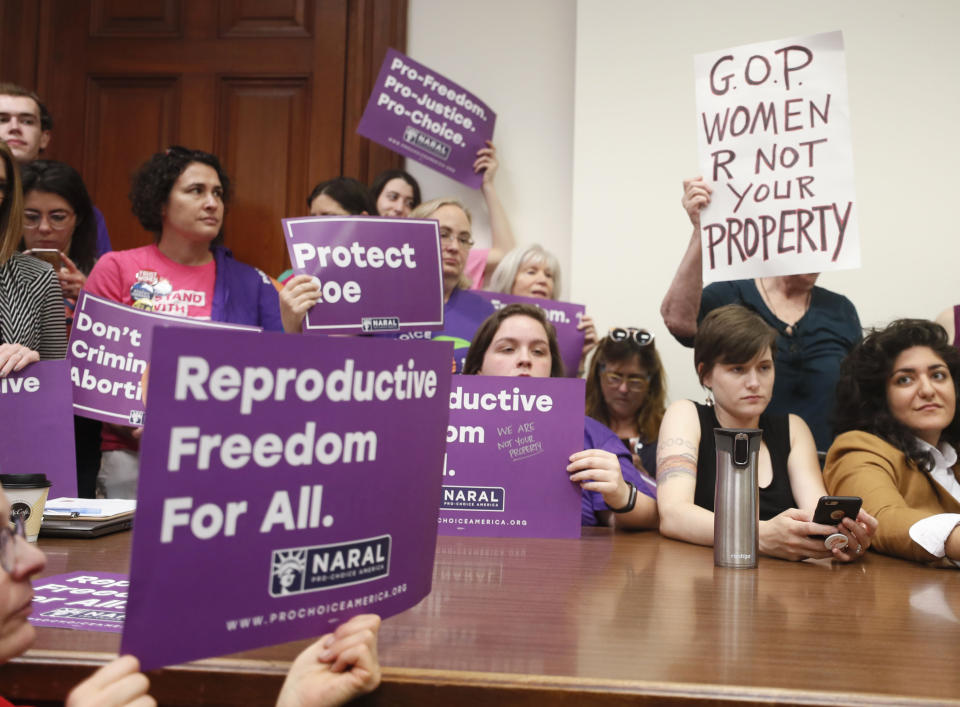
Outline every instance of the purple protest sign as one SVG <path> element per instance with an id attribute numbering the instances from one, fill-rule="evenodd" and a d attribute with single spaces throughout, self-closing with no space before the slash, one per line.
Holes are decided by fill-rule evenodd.
<path id="1" fill-rule="evenodd" d="M 434 330 L 443 328 L 443 285 L 437 221 L 429 220 L 344 217 L 284 218 L 283 227 L 294 273 L 316 276 L 321 281 L 322 300 L 306 314 L 303 331 L 317 333 L 399 331 L 411 329 Z"/>
<path id="2" fill-rule="evenodd" d="M 34 580 L 33 614 L 28 618 L 31 624 L 42 627 L 121 633 L 124 620 L 129 583 L 128 575 L 97 571 L 86 572 L 80 571 L 67 574 L 54 575 Z"/>
<path id="3" fill-rule="evenodd" d="M 451 392 L 439 533 L 445 535 L 513 537 L 580 537 L 581 492 L 565 471 L 570 455 L 583 449 L 585 381 L 576 379 L 464 376 L 454 376 Z"/>
<path id="4" fill-rule="evenodd" d="M 153 350 L 177 352 L 153 359 L 148 410 L 151 423 L 144 428 L 131 566 L 131 592 L 121 649 L 137 655 L 146 669 L 319 635 L 356 613 L 373 612 L 385 617 L 409 608 L 429 593 L 435 549 L 452 352 L 449 345 L 364 338 L 323 338 L 265 333 L 261 336 L 169 328 L 155 332 Z M 190 626 L 190 641 L 183 640 L 183 626 Z"/>
<path id="5" fill-rule="evenodd" d="M 554 326 L 556 330 L 558 346 L 563 361 L 565 374 L 569 377 L 577 377 L 581 357 L 585 340 L 584 333 L 577 328 L 585 312 L 585 307 L 581 305 L 539 298 L 485 291 L 479 291 L 475 293 L 489 300 L 497 310 L 508 304 L 517 303 L 533 304 L 543 309 L 547 318 Z"/>
<path id="6" fill-rule="evenodd" d="M 171 315 L 143 311 L 80 291 L 68 347 L 68 359 L 71 363 L 70 376 L 73 386 L 73 406 L 76 414 L 105 422 L 138 427 L 143 425 L 143 378 L 148 366 L 154 328 L 169 326 L 259 332 L 256 327 L 192 319 Z"/>
<path id="7" fill-rule="evenodd" d="M 71 388 L 67 361 L 42 361 L 30 365 L 21 371 L 0 379 L 0 418 L 3 422 L 3 442 L 0 446 L 0 473 L 13 474 L 31 472 L 44 473 L 52 484 L 50 496 L 77 496 L 77 487 Z"/>
<path id="8" fill-rule="evenodd" d="M 481 188 L 482 174 L 475 173 L 472 166 L 477 152 L 492 138 L 496 115 L 487 105 L 460 85 L 393 49 L 388 49 L 378 77 L 357 129 L 358 133 L 404 156 L 415 160 L 473 188 Z"/>

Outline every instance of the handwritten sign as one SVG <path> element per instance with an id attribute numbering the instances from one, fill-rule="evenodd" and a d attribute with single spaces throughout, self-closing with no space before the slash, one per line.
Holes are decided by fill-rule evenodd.
<path id="1" fill-rule="evenodd" d="M 375 85 L 357 129 L 358 133 L 404 156 L 415 160 L 473 188 L 480 188 L 483 175 L 474 173 L 472 166 L 478 152 L 493 135 L 496 114 L 482 101 L 458 84 L 395 50 L 388 49 Z"/>
<path id="2" fill-rule="evenodd" d="M 704 282 L 817 272 L 859 267 L 860 257 L 843 40 L 840 32 L 759 43 L 695 56 L 699 161 L 704 179 L 713 186 L 712 202 L 701 214 L 703 270 Z"/>
<path id="3" fill-rule="evenodd" d="M 34 580 L 33 614 L 28 619 L 33 625 L 42 627 L 120 633 L 123 627 L 129 583 L 127 575 L 96 571 L 80 571 L 67 574 L 56 575 Z"/>
<path id="4" fill-rule="evenodd" d="M 512 537 L 580 537 L 581 490 L 570 481 L 566 469 L 570 455 L 583 449 L 584 405 L 585 383 L 581 379 L 455 376 L 452 384 L 442 496 L 438 533 L 448 535 Z"/>
<path id="5" fill-rule="evenodd" d="M 443 285 L 437 221 L 428 220 L 349 217 L 314 217 L 282 220 L 294 273 L 312 275 L 320 279 L 322 298 L 306 315 L 303 331 L 319 333 L 369 333 L 387 331 L 443 329 Z"/>
<path id="6" fill-rule="evenodd" d="M 476 292 L 491 302 L 497 310 L 508 304 L 519 302 L 536 305 L 542 309 L 556 330 L 558 346 L 564 366 L 565 376 L 576 378 L 584 344 L 584 333 L 577 328 L 585 312 L 585 307 L 581 305 L 545 299 L 483 291 Z"/>
<path id="7" fill-rule="evenodd" d="M 143 378 L 150 360 L 149 353 L 154 329 L 169 326 L 254 332 L 261 331 L 255 327 L 191 319 L 177 316 L 147 312 L 95 296 L 81 290 L 76 307 L 68 348 L 68 357 L 73 388 L 73 406 L 76 414 L 105 422 L 137 427 L 143 426 L 144 411 L 143 398 Z"/>
<path id="8" fill-rule="evenodd" d="M 373 612 L 385 617 L 413 606 L 429 593 L 436 537 L 452 353 L 449 344 L 331 337 L 318 346 L 317 338 L 267 333 L 254 337 L 239 333 L 167 328 L 155 331 L 153 352 L 171 352 L 153 360 L 148 411 L 151 421 L 144 429 L 131 569 L 131 592 L 121 650 L 138 655 L 145 669 L 319 635 L 356 613 Z M 190 641 L 183 640 L 183 626 L 190 626 Z"/>
<path id="9" fill-rule="evenodd" d="M 29 473 L 44 473 L 52 484 L 51 495 L 77 496 L 77 486 L 75 450 L 70 377 L 67 361 L 40 361 L 0 379 L 0 418 L 3 422 L 3 441 L 0 445 L 0 473 L 10 474 Z"/>

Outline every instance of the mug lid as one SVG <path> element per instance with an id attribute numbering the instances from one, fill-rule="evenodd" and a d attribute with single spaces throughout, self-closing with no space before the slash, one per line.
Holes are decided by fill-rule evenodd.
<path id="1" fill-rule="evenodd" d="M 45 474 L 39 473 L 32 473 L 28 474 L 0 474 L 0 487 L 12 489 L 20 489 L 49 487 L 53 484 L 47 478 Z"/>

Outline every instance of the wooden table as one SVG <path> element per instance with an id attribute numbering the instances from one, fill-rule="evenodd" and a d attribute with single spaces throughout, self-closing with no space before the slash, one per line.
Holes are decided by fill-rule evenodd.
<path id="1" fill-rule="evenodd" d="M 716 704 L 720 702 L 851 705 L 960 703 L 960 572 L 928 568 L 874 554 L 854 566 L 762 559 L 758 570 L 714 569 L 711 549 L 667 540 L 654 533 L 624 534 L 590 530 L 579 541 L 439 538 L 433 593 L 414 609 L 384 622 L 379 650 L 384 668 L 384 684 L 364 705 L 451 705 Z M 164 705 L 221 704 L 226 705 L 271 704 L 290 660 L 308 642 L 297 642 L 184 665 L 151 674 L 154 696 Z M 0 669 L 0 694 L 32 705 L 62 699 L 71 686 L 118 651 L 119 634 L 40 629 L 34 650 Z M 126 533 L 94 541 L 40 540 L 50 559 L 45 575 L 92 569 L 127 572 L 130 535 Z M 190 626 L 184 626 L 184 640 L 191 640 Z"/>

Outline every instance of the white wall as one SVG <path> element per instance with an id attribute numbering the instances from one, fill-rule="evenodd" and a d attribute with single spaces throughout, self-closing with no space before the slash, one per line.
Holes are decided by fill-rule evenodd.
<path id="1" fill-rule="evenodd" d="M 960 162 L 955 130 L 960 114 L 960 64 L 954 49 L 960 21 L 960 4 L 950 0 L 905 2 L 890 0 L 810 0 L 804 3 L 753 1 L 636 2 L 632 0 L 580 0 L 577 15 L 577 67 L 574 157 L 573 300 L 588 302 L 602 329 L 618 323 L 652 327 L 669 372 L 671 397 L 703 397 L 692 370 L 692 354 L 673 342 L 659 315 L 659 305 L 689 237 L 690 225 L 680 204 L 682 178 L 697 174 L 693 54 L 760 41 L 840 29 L 844 31 L 862 251 L 862 269 L 824 275 L 819 284 L 849 296 L 867 327 L 900 316 L 932 316 L 960 299 L 957 285 L 958 229 L 954 221 L 955 169 Z"/>
<path id="2" fill-rule="evenodd" d="M 957 180 L 952 170 L 960 161 L 955 128 L 960 120 L 960 65 L 954 48 L 960 21 L 960 3 L 949 0 L 809 0 L 803 4 L 754 0 L 668 2 L 664 0 L 491 0 L 481 3 L 447 0 L 410 0 L 408 54 L 470 88 L 499 112 L 495 136 L 504 162 L 497 182 L 520 242 L 540 241 L 561 256 L 569 300 L 586 303 L 602 334 L 611 325 L 640 325 L 654 330 L 669 373 L 671 398 L 702 396 L 692 371 L 692 353 L 673 342 L 659 315 L 659 306 L 691 230 L 680 204 L 681 180 L 697 171 L 693 55 L 705 51 L 778 38 L 842 29 L 845 37 L 863 268 L 822 276 L 821 284 L 851 297 L 867 327 L 900 316 L 932 316 L 960 299 L 956 273 L 960 252 L 953 215 Z M 418 165 L 411 165 L 427 197 L 468 192 L 476 212 L 480 195 Z M 484 243 L 486 228 L 478 225 L 478 240 Z"/>
<path id="3" fill-rule="evenodd" d="M 449 77 L 480 97 L 497 113 L 494 138 L 501 164 L 495 182 L 519 243 L 539 242 L 559 256 L 564 273 L 570 272 L 575 12 L 575 0 L 485 0 L 476 4 L 454 0 L 410 0 L 407 53 L 416 60 Z M 464 200 L 474 215 L 474 234 L 479 246 L 489 247 L 489 227 L 481 194 L 409 159 L 406 167 L 420 183 L 424 199 L 454 194 Z"/>

